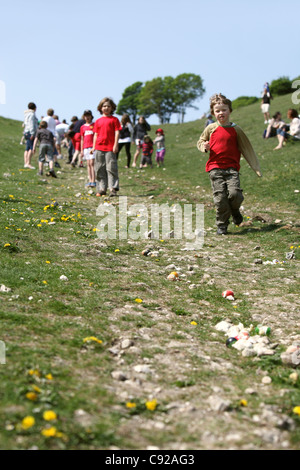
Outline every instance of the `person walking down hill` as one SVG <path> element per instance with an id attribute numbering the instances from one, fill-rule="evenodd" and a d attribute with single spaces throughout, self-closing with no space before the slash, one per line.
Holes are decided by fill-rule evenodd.
<path id="1" fill-rule="evenodd" d="M 142 148 L 143 140 L 144 136 L 151 130 L 151 127 L 147 122 L 144 117 L 145 116 L 140 116 L 137 123 L 134 128 L 133 139 L 135 140 L 136 146 L 136 150 L 132 167 L 136 167 L 137 159 L 139 155 Z"/>
<path id="2" fill-rule="evenodd" d="M 102 115 L 95 123 L 94 128 L 94 136 L 93 147 L 91 150 L 91 155 L 95 150 L 95 171 L 97 187 L 97 192 L 96 196 L 100 196 L 105 195 L 108 188 L 110 192 L 108 196 L 116 196 L 119 189 L 119 184 L 118 165 L 116 155 L 118 151 L 118 147 L 119 133 L 122 128 L 120 122 L 113 114 L 116 109 L 116 105 L 112 99 L 106 97 L 102 99 L 97 108 Z"/>
<path id="3" fill-rule="evenodd" d="M 145 135 L 143 139 L 142 150 L 142 156 L 140 166 L 140 168 L 146 167 L 149 165 L 152 169 L 153 164 L 152 163 L 153 143 L 153 142 L 149 135 Z"/>
<path id="4" fill-rule="evenodd" d="M 163 166 L 164 162 L 165 152 L 165 138 L 163 129 L 160 128 L 156 130 L 156 136 L 157 136 L 154 141 L 154 143 L 157 147 L 156 154 L 156 162 L 158 167 Z"/>
<path id="5" fill-rule="evenodd" d="M 121 124 L 122 128 L 120 132 L 118 146 L 118 151 L 116 155 L 117 161 L 121 150 L 125 145 L 125 149 L 127 158 L 127 164 L 124 168 L 129 168 L 130 167 L 131 159 L 131 143 L 133 136 L 133 128 L 129 115 L 125 113 L 122 117 L 121 120 Z"/>
<path id="6" fill-rule="evenodd" d="M 38 129 L 38 120 L 35 114 L 37 108 L 35 103 L 31 102 L 28 105 L 28 109 L 24 113 L 24 135 L 26 147 L 24 153 L 24 168 L 31 169 L 36 169 L 31 164 L 31 160 L 33 153 L 33 145 L 35 136 Z"/>
<path id="7" fill-rule="evenodd" d="M 34 154 L 38 141 L 40 142 L 39 157 L 39 175 L 42 176 L 43 174 L 43 166 L 46 160 L 46 154 L 49 162 L 49 167 L 50 171 L 48 176 L 56 177 L 56 175 L 53 166 L 54 137 L 52 132 L 47 128 L 47 122 L 43 120 L 40 124 L 40 128 L 37 132 L 34 142 L 33 149 Z"/>
<path id="8" fill-rule="evenodd" d="M 202 152 L 210 152 L 209 158 L 206 164 L 206 170 L 209 174 L 213 191 L 213 198 L 216 210 L 217 235 L 226 235 L 230 217 L 232 216 L 233 221 L 236 225 L 240 225 L 244 219 L 240 211 L 240 207 L 244 198 L 240 183 L 239 174 L 241 153 L 258 176 L 261 176 L 259 163 L 256 155 L 249 140 L 241 128 L 234 123 L 230 122 L 230 115 L 232 111 L 232 105 L 230 100 L 221 94 L 216 94 L 211 97 L 210 102 L 211 113 L 215 116 L 217 122 L 208 126 L 201 135 L 197 145 L 198 150 Z"/>
<path id="9" fill-rule="evenodd" d="M 87 160 L 88 177 L 89 181 L 86 186 L 95 187 L 96 185 L 95 178 L 95 174 L 94 163 L 95 157 L 91 150 L 93 147 L 94 128 L 93 117 L 91 110 L 86 110 L 83 115 L 85 119 L 86 123 L 80 128 L 81 138 L 81 160 Z"/>
<path id="10" fill-rule="evenodd" d="M 74 152 L 71 164 L 73 168 L 76 166 L 76 161 L 80 159 L 80 158 L 81 152 L 81 134 L 80 132 L 81 126 L 85 124 L 85 120 L 83 117 L 79 120 L 77 116 L 73 116 L 71 119 L 72 125 L 71 123 L 70 130 L 74 132 L 74 136 L 72 139 L 73 146 L 74 148 Z M 81 160 L 80 161 L 78 166 L 83 167 L 83 164 Z"/>
<path id="11" fill-rule="evenodd" d="M 214 123 L 214 121 L 211 114 L 208 114 L 207 117 L 205 124 L 205 128 L 206 127 L 210 124 Z"/>
<path id="12" fill-rule="evenodd" d="M 277 131 L 278 145 L 273 149 L 275 150 L 280 149 L 282 148 L 285 141 L 289 139 L 294 141 L 296 142 L 300 142 L 300 120 L 298 116 L 298 113 L 296 109 L 289 109 L 287 113 L 287 117 L 291 120 L 288 133 L 284 128 L 279 128 Z"/>
<path id="13" fill-rule="evenodd" d="M 268 92 L 268 88 L 265 88 L 263 92 L 261 103 L 261 109 L 264 116 L 265 121 L 263 122 L 266 124 L 268 123 L 270 119 L 270 115 L 269 111 L 270 107 L 270 102 L 272 98 L 272 97 L 269 91 Z"/>
<path id="14" fill-rule="evenodd" d="M 56 148 L 58 153 L 57 157 L 58 159 L 62 159 L 63 158 L 61 152 L 61 146 L 64 139 L 69 128 L 69 126 L 64 119 L 62 122 L 56 125 Z"/>

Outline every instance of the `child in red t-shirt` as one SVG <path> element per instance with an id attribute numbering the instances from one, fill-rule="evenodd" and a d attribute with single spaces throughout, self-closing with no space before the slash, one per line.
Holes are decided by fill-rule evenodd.
<path id="1" fill-rule="evenodd" d="M 115 103 L 109 98 L 102 99 L 97 108 L 102 115 L 94 124 L 94 134 L 93 147 L 90 152 L 92 154 L 95 150 L 95 171 L 97 183 L 97 192 L 96 196 L 106 195 L 107 189 L 110 191 L 109 196 L 116 196 L 116 193 L 119 189 L 119 185 L 118 168 L 116 155 L 118 150 L 118 145 L 119 133 L 122 128 L 118 119 L 113 114 L 116 108 Z"/>
<path id="2" fill-rule="evenodd" d="M 239 175 L 241 152 L 258 176 L 261 176 L 259 164 L 257 157 L 248 138 L 240 127 L 230 121 L 230 115 L 232 111 L 232 106 L 231 101 L 221 94 L 213 96 L 210 101 L 211 114 L 216 117 L 217 122 L 207 126 L 201 136 L 197 144 L 198 149 L 203 152 L 210 151 L 210 156 L 206 164 L 206 171 L 209 172 L 213 191 L 213 198 L 216 209 L 216 215 L 217 235 L 226 235 L 230 217 L 232 216 L 233 221 L 236 225 L 240 225 L 244 219 L 240 211 L 240 207 L 244 198 L 240 184 Z"/>
<path id="3" fill-rule="evenodd" d="M 85 159 L 87 162 L 88 175 L 89 181 L 85 186 L 96 187 L 95 178 L 95 174 L 94 163 L 95 157 L 93 153 L 91 155 L 91 150 L 93 147 L 93 142 L 94 134 L 93 127 L 94 129 L 93 116 L 91 110 L 86 110 L 83 114 L 84 118 L 86 122 L 80 129 L 81 139 L 81 160 Z"/>

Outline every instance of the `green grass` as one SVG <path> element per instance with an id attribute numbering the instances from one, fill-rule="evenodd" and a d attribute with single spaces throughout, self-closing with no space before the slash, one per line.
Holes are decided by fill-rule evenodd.
<path id="1" fill-rule="evenodd" d="M 249 326 L 260 322 L 254 316 L 259 314 L 271 324 L 275 342 L 280 322 L 281 334 L 287 337 L 300 334 L 296 314 L 292 312 L 291 322 L 288 315 L 298 294 L 299 238 L 299 179 L 299 145 L 288 143 L 282 151 L 275 152 L 276 139 L 262 140 L 263 118 L 258 103 L 233 111 L 232 120 L 240 125 L 248 135 L 260 159 L 263 178 L 259 179 L 242 158 L 241 165 L 241 180 L 245 196 L 243 205 L 246 225 L 238 228 L 231 225 L 229 237 L 215 237 L 215 216 L 209 179 L 205 171 L 206 156 L 198 152 L 195 145 L 203 129 L 204 121 L 164 125 L 167 150 L 164 169 L 124 170 L 125 154 L 120 154 L 121 195 L 128 195 L 128 204 L 205 204 L 205 246 L 196 253 L 181 251 L 182 244 L 176 240 L 98 240 L 96 229 L 99 219 L 95 212 L 100 201 L 84 189 L 86 169 L 71 170 L 64 162 L 56 180 L 43 181 L 32 171 L 23 169 L 23 148 L 19 143 L 21 135 L 21 123 L 0 117 L 0 224 L 1 283 L 12 289 L 9 293 L 0 292 L 0 339 L 6 344 L 6 365 L 0 365 L 1 393 L 0 415 L 2 423 L 0 445 L 1 449 L 107 449 L 113 446 L 129 449 L 143 449 L 152 444 L 166 449 L 184 442 L 188 448 L 202 448 L 201 436 L 204 428 L 218 436 L 218 448 L 226 448 L 221 435 L 240 428 L 259 449 L 269 446 L 255 436 L 256 423 L 250 418 L 260 412 L 261 403 L 271 404 L 294 418 L 295 429 L 290 432 L 290 448 L 299 449 L 299 419 L 291 410 L 300 404 L 299 382 L 293 385 L 288 377 L 293 370 L 281 364 L 280 357 L 285 345 L 280 345 L 275 356 L 253 360 L 243 358 L 237 351 L 225 347 L 225 338 L 213 328 L 220 321 L 226 319 Z M 259 381 L 257 374 L 259 368 L 272 377 L 271 392 L 248 398 L 249 404 L 246 410 L 234 405 L 228 424 L 221 416 L 212 418 L 204 403 L 216 385 L 236 404 L 244 394 L 246 389 Z M 142 379 L 140 387 L 124 395 L 127 385 L 112 380 L 111 371 L 123 369 L 133 380 L 132 367 L 144 363 L 156 372 Z M 194 403 L 202 412 L 198 432 L 189 416 L 168 412 L 168 404 L 179 401 Z M 53 424 L 61 434 L 46 438 L 40 432 L 48 425 L 43 419 L 43 411 L 53 409 L 59 418 Z M 136 349 L 126 349 L 117 358 L 109 351 L 127 337 L 133 339 Z M 290 95 L 274 99 L 271 110 L 285 113 L 291 105 Z M 168 282 L 166 266 L 172 264 L 180 269 L 180 281 Z M 235 304 L 222 299 L 221 292 L 231 286 L 238 295 Z M 159 405 L 155 411 L 144 411 L 143 404 L 156 394 Z M 28 414 L 35 417 L 35 425 L 26 431 L 19 425 Z M 77 410 L 84 410 L 91 418 L 87 426 L 76 419 Z M 253 265 L 254 258 L 281 261 L 279 265 Z M 139 403 L 139 413 L 131 413 L 125 406 L 131 398 Z M 159 252 L 155 257 L 144 257 L 141 251 L 149 245 Z M 149 430 L 154 420 L 164 421 L 165 427 L 154 433 Z M 34 385 L 40 389 L 34 402 L 25 397 Z M 291 246 L 295 246 L 296 260 L 283 263 Z M 214 364 L 231 363 L 231 369 L 211 368 L 208 356 Z M 83 342 L 86 337 L 96 337 L 103 343 Z M 245 429 L 241 415 L 250 421 Z M 38 375 L 29 375 L 30 369 L 39 371 Z M 288 395 L 279 393 L 283 388 L 289 390 Z M 62 275 L 67 276 L 67 281 L 59 280 Z M 154 136 L 156 125 L 149 134 Z"/>

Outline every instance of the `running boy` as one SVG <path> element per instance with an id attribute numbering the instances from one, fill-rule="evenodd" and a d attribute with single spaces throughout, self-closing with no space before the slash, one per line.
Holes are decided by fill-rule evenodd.
<path id="1" fill-rule="evenodd" d="M 87 161 L 88 177 L 89 181 L 86 186 L 92 187 L 96 187 L 95 179 L 94 158 L 95 160 L 94 154 L 91 154 L 90 152 L 93 146 L 93 138 L 94 134 L 93 130 L 94 126 L 92 113 L 90 110 L 86 110 L 83 114 L 84 118 L 87 123 L 80 127 L 81 141 L 81 160 L 85 159 Z"/>
<path id="2" fill-rule="evenodd" d="M 97 192 L 96 196 L 100 196 L 105 195 L 108 188 L 110 192 L 108 196 L 116 196 L 116 193 L 119 189 L 119 181 L 117 160 L 116 155 L 118 151 L 118 147 L 119 133 L 122 128 L 118 119 L 113 114 L 116 108 L 115 103 L 109 98 L 102 99 L 97 108 L 102 115 L 95 123 L 94 128 L 94 136 L 93 147 L 90 152 L 92 155 L 95 150 L 95 172 L 97 183 Z"/>
<path id="3" fill-rule="evenodd" d="M 43 176 L 43 165 L 45 161 L 46 154 L 49 162 L 49 166 L 50 170 L 48 176 L 57 177 L 55 172 L 53 168 L 54 164 L 53 160 L 54 148 L 54 136 L 52 132 L 48 128 L 47 130 L 48 125 L 46 121 L 41 121 L 40 126 L 37 132 L 33 145 L 33 153 L 35 153 L 36 146 L 39 140 L 40 141 L 39 154 L 39 170 L 38 175 Z"/>
<path id="4" fill-rule="evenodd" d="M 213 198 L 216 209 L 216 215 L 217 235 L 226 235 L 230 217 L 232 216 L 233 221 L 236 225 L 240 225 L 244 219 L 240 211 L 240 207 L 244 198 L 240 186 L 239 174 L 241 153 L 257 175 L 261 177 L 260 167 L 257 157 L 249 140 L 241 128 L 234 123 L 230 122 L 230 115 L 232 111 L 232 106 L 231 101 L 221 94 L 216 94 L 211 97 L 210 102 L 211 114 L 215 116 L 217 122 L 206 127 L 197 144 L 197 148 L 202 152 L 206 152 L 210 151 L 210 156 L 206 164 L 206 171 L 209 172 L 213 193 Z"/>

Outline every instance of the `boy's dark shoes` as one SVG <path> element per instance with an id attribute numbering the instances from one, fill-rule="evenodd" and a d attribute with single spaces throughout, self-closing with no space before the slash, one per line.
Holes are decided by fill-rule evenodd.
<path id="1" fill-rule="evenodd" d="M 243 217 L 241 213 L 239 212 L 241 211 L 236 211 L 238 212 L 232 213 L 232 215 L 233 221 L 235 225 L 239 226 L 243 221 Z"/>
<path id="2" fill-rule="evenodd" d="M 60 168 L 61 168 L 60 164 L 57 162 L 55 162 L 54 165 L 55 167 Z"/>
<path id="3" fill-rule="evenodd" d="M 46 176 L 50 176 L 56 178 L 57 178 L 57 176 L 55 172 L 53 171 L 55 170 L 50 170 L 47 174 L 46 172 Z"/>
<path id="4" fill-rule="evenodd" d="M 217 230 L 217 235 L 226 235 L 228 233 L 227 228 L 228 227 L 218 227 Z"/>

